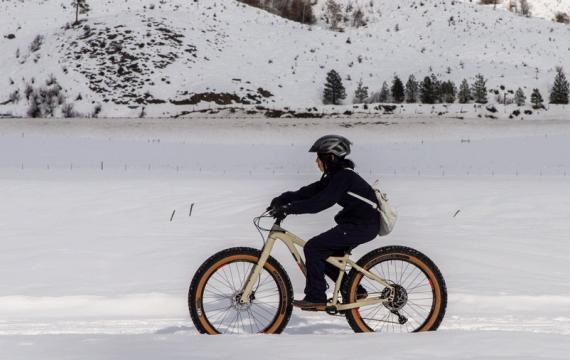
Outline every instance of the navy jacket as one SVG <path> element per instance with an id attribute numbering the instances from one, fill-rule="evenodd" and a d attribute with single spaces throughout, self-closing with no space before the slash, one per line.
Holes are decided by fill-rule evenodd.
<path id="1" fill-rule="evenodd" d="M 357 225 L 370 224 L 379 224 L 379 214 L 373 207 L 359 199 L 352 196 L 347 193 L 349 191 L 364 197 L 372 201 L 377 202 L 376 196 L 371 186 L 355 172 L 350 169 L 341 169 L 331 174 L 326 174 L 318 181 L 293 192 L 286 192 L 274 199 L 277 203 L 284 204 L 288 204 L 288 214 L 294 214 L 317 213 L 337 204 L 344 208 L 333 218 L 337 224 L 353 224 Z"/>

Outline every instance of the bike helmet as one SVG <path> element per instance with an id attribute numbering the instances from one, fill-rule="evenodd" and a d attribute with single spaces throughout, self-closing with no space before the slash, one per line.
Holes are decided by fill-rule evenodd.
<path id="1" fill-rule="evenodd" d="M 350 146 L 352 143 L 346 138 L 342 136 L 336 135 L 327 135 L 318 139 L 312 146 L 309 151 L 324 154 L 333 154 L 339 157 L 343 158 L 348 155 L 349 155 L 351 151 Z"/>

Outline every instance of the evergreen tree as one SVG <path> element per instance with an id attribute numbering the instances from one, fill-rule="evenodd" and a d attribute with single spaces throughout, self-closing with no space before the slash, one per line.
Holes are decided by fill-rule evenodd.
<path id="1" fill-rule="evenodd" d="M 456 86 L 453 82 L 449 80 L 441 83 L 440 90 L 442 101 L 446 103 L 454 103 L 456 98 L 457 90 Z"/>
<path id="2" fill-rule="evenodd" d="M 414 76 L 415 75 L 410 75 L 406 84 L 405 89 L 406 102 L 410 103 L 414 103 L 417 102 L 418 86 L 418 84 Z"/>
<path id="3" fill-rule="evenodd" d="M 464 78 L 460 86 L 458 96 L 458 101 L 463 104 L 468 103 L 471 99 L 471 93 L 468 81 Z"/>
<path id="4" fill-rule="evenodd" d="M 525 95 L 523 90 L 519 87 L 515 93 L 514 97 L 514 101 L 517 105 L 518 106 L 524 106 L 526 102 L 526 95 Z"/>
<path id="5" fill-rule="evenodd" d="M 362 79 L 360 79 L 357 88 L 355 92 L 354 101 L 354 103 L 364 103 L 365 101 L 368 97 L 368 87 L 364 86 L 363 85 Z"/>
<path id="6" fill-rule="evenodd" d="M 443 102 L 443 95 L 441 90 L 441 86 L 442 84 L 435 74 L 431 73 L 431 79 L 433 90 L 434 103 L 435 102 Z"/>
<path id="7" fill-rule="evenodd" d="M 430 77 L 426 76 L 422 82 L 420 84 L 420 99 L 422 103 L 429 104 L 434 104 L 435 102 L 435 97 L 433 85 L 432 81 Z"/>
<path id="8" fill-rule="evenodd" d="M 398 76 L 395 76 L 393 81 L 392 83 L 391 92 L 393 101 L 397 103 L 401 103 L 404 101 L 405 97 L 404 90 L 404 86 L 402 82 Z"/>
<path id="9" fill-rule="evenodd" d="M 385 103 L 389 101 L 390 93 L 388 86 L 386 82 L 383 82 L 382 87 L 380 91 L 379 98 L 379 102 L 381 103 Z"/>
<path id="10" fill-rule="evenodd" d="M 342 84 L 342 80 L 339 74 L 333 69 L 327 73 L 327 77 L 324 90 L 323 99 L 324 104 L 328 104 L 339 105 L 341 100 L 346 99 L 346 93 L 344 85 Z"/>
<path id="11" fill-rule="evenodd" d="M 481 104 L 485 104 L 488 102 L 487 95 L 486 81 L 487 81 L 483 76 L 482 74 L 477 74 L 479 75 L 476 75 L 472 90 L 472 95 L 475 102 Z"/>
<path id="12" fill-rule="evenodd" d="M 75 24 L 79 23 L 79 14 L 87 14 L 90 10 L 89 3 L 88 5 L 87 0 L 72 0 L 71 6 L 75 8 L 76 14 Z"/>
<path id="13" fill-rule="evenodd" d="M 534 88 L 532 93 L 531 96 L 531 103 L 533 104 L 533 108 L 536 109 L 544 108 L 543 102 L 543 98 L 540 92 L 537 88 Z"/>
<path id="14" fill-rule="evenodd" d="M 556 74 L 553 87 L 552 88 L 550 96 L 550 104 L 569 104 L 569 83 L 566 77 L 562 67 L 556 67 Z"/>

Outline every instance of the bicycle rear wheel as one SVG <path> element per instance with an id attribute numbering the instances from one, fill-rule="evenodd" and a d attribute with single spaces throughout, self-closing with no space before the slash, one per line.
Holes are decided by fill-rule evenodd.
<path id="1" fill-rule="evenodd" d="M 345 314 L 352 329 L 356 332 L 391 332 L 400 333 L 409 332 L 432 331 L 438 328 L 444 318 L 447 302 L 447 294 L 446 285 L 441 273 L 435 264 L 425 255 L 413 249 L 400 246 L 390 246 L 374 250 L 364 256 L 358 261 L 358 265 L 371 272 L 387 280 L 395 289 L 395 296 L 393 300 L 385 303 L 352 309 Z M 356 302 L 357 291 L 359 284 L 367 290 L 369 297 L 378 296 L 388 298 L 391 291 L 377 282 L 366 277 L 361 273 L 352 269 L 349 275 L 348 286 L 348 302 Z"/>
<path id="2" fill-rule="evenodd" d="M 198 331 L 207 334 L 280 333 L 286 326 L 291 316 L 293 293 L 289 277 L 283 268 L 274 258 L 270 257 L 263 268 L 256 284 L 254 285 L 249 304 L 239 304 L 237 300 L 248 275 L 260 258 L 260 251 L 252 248 L 231 248 L 217 253 L 204 262 L 193 278 L 189 289 L 188 304 L 191 317 Z"/>

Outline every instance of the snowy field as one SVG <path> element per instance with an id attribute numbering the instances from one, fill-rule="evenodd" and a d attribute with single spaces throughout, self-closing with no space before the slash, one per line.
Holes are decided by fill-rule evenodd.
<path id="1" fill-rule="evenodd" d="M 374 359 L 383 356 L 399 359 L 567 359 L 570 352 L 570 241 L 570 156 L 570 126 L 563 121 L 530 122 L 404 121 L 390 125 L 366 125 L 344 128 L 340 119 L 322 120 L 318 127 L 300 120 L 245 120 L 228 123 L 213 119 L 147 120 L 4 120 L 0 122 L 0 296 L 0 359 L 209 359 L 228 358 L 242 352 L 252 359 L 282 359 L 347 358 Z M 448 284 L 449 302 L 447 314 L 439 331 L 427 334 L 354 335 L 344 318 L 295 310 L 284 336 L 198 336 L 186 309 L 187 285 L 199 265 L 212 253 L 231 246 L 259 247 L 262 241 L 251 222 L 275 195 L 318 179 L 313 156 L 305 151 L 316 137 L 332 132 L 344 134 L 354 142 L 353 156 L 359 172 L 370 181 L 380 178 L 401 216 L 394 234 L 356 249 L 354 259 L 374 248 L 390 244 L 411 246 L 429 255 L 440 268 Z M 333 226 L 332 217 L 338 207 L 317 215 L 291 216 L 283 226 L 306 239 Z M 282 245 L 274 254 L 289 272 L 297 296 L 302 296 L 303 277 Z"/>

